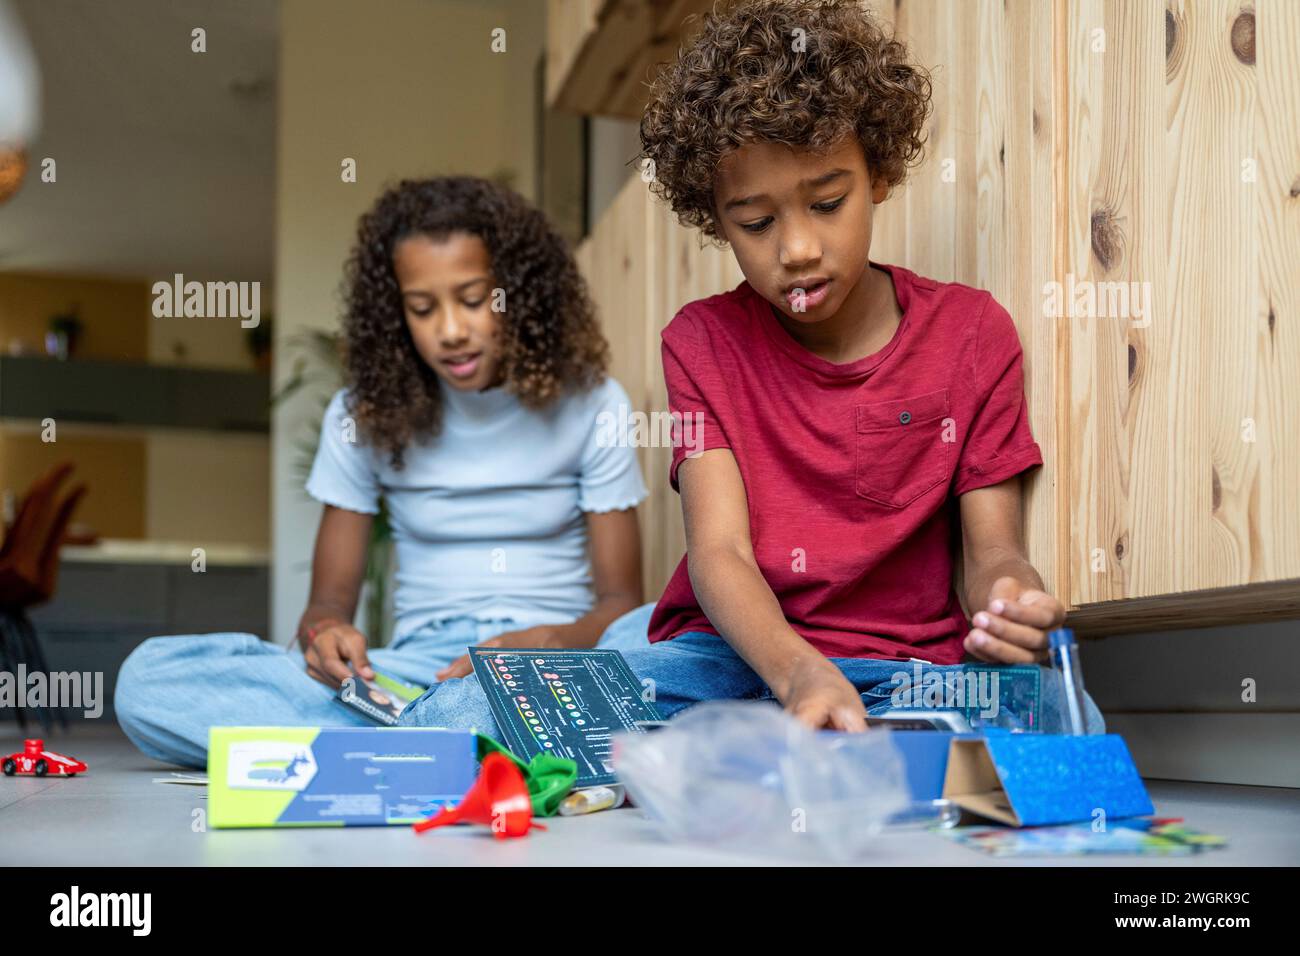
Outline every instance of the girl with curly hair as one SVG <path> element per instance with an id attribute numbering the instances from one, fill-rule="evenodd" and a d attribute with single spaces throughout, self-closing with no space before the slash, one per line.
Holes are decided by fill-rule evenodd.
<path id="1" fill-rule="evenodd" d="M 684 305 L 661 334 L 669 409 L 697 423 L 691 447 L 675 447 L 668 478 L 682 500 L 688 550 L 656 605 L 639 608 L 611 626 L 615 642 L 648 636 L 655 646 L 627 651 L 627 664 L 654 689 L 662 716 L 712 698 L 774 699 L 810 727 L 862 731 L 868 714 L 931 701 L 930 686 L 944 687 L 941 703 L 974 719 L 1037 731 L 1053 719 L 1051 673 L 1032 666 L 1045 660 L 1049 633 L 1066 615 L 1025 555 L 1020 474 L 1041 464 L 1024 397 L 1021 346 L 1010 314 L 987 292 L 870 259 L 874 218 L 923 151 L 931 91 L 928 74 L 858 0 L 753 0 L 718 4 L 695 36 L 656 78 L 640 126 L 644 170 L 682 223 L 731 248 L 745 279 L 735 290 Z M 483 696 L 454 681 L 407 708 L 402 723 L 467 725 L 484 719 Z M 953 540 L 962 539 L 965 605 L 975 613 L 973 628 L 954 585 Z M 994 692 L 990 701 L 964 698 L 971 677 Z M 1100 715 L 1088 701 L 1092 727 L 1100 729 Z"/>
<path id="2" fill-rule="evenodd" d="M 307 491 L 324 505 L 314 552 L 310 596 L 297 633 L 301 654 L 247 635 L 207 635 L 148 639 L 124 663 L 117 687 L 116 714 L 127 735 L 149 756 L 186 764 L 204 763 L 208 726 L 236 719 L 245 724 L 365 725 L 368 720 L 338 703 L 334 690 L 353 673 L 370 680 L 378 673 L 421 688 L 470 673 L 467 646 L 592 648 L 610 623 L 642 601 L 636 505 L 647 495 L 633 448 L 610 439 L 610 423 L 627 417 L 629 398 L 605 372 L 609 353 L 572 255 L 541 213 L 509 190 L 477 177 L 446 177 L 398 183 L 363 216 L 345 274 L 346 386 L 329 402 Z M 353 626 L 371 528 L 383 498 L 396 547 L 395 630 L 390 646 L 368 651 L 366 637 Z"/>

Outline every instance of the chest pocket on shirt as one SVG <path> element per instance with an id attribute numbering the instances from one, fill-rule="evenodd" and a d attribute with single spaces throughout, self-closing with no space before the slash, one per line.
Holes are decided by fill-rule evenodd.
<path id="1" fill-rule="evenodd" d="M 949 411 L 948 389 L 940 389 L 913 397 L 856 406 L 855 489 L 858 495 L 895 509 L 904 507 L 948 477 L 951 442 L 943 442 L 944 421 Z"/>

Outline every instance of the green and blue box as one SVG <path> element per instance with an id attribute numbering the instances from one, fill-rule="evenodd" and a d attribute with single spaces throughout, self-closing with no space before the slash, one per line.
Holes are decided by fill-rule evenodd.
<path id="1" fill-rule="evenodd" d="M 394 825 L 415 823 L 445 805 L 459 802 L 472 785 L 478 772 L 476 735 L 472 732 L 427 728 L 212 727 L 210 731 L 208 756 L 209 824 L 213 828 Z"/>

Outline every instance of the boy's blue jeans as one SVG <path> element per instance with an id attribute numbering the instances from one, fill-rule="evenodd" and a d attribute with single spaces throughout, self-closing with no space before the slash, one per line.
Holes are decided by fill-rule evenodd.
<path id="1" fill-rule="evenodd" d="M 756 673 L 718 636 L 701 632 L 688 632 L 654 646 L 647 642 L 648 624 L 654 604 L 646 604 L 612 622 L 599 645 L 620 650 L 633 673 L 646 684 L 658 712 L 666 719 L 694 704 L 715 699 L 772 700 L 775 696 Z M 951 680 L 970 671 L 1001 671 L 996 665 L 970 664 L 944 666 L 925 663 L 858 658 L 836 658 L 831 660 L 862 695 L 868 714 L 876 714 L 900 705 L 894 693 L 899 685 L 896 675 L 903 671 L 915 686 L 916 667 L 924 676 L 936 673 Z M 404 710 L 399 721 L 400 725 L 496 728 L 486 697 L 473 675 L 434 686 Z M 1050 669 L 1040 667 L 1039 731 L 1059 732 L 1060 683 Z M 1100 733 L 1105 723 L 1093 700 L 1085 694 L 1089 725 Z M 1012 723 L 1026 723 L 1025 715 L 1012 715 Z"/>
<path id="2" fill-rule="evenodd" d="M 147 756 L 194 767 L 205 765 L 208 728 L 214 725 L 374 726 L 371 722 L 338 702 L 334 691 L 307 675 L 302 654 L 243 633 L 150 638 L 124 662 L 115 696 L 117 719 L 128 736 Z M 645 604 L 611 623 L 598 646 L 620 650 L 631 669 L 646 685 L 660 714 L 666 718 L 693 704 L 712 699 L 773 699 L 767 686 L 719 636 L 693 631 L 651 646 L 646 639 L 653 604 Z M 514 621 L 481 622 L 463 618 L 440 623 L 368 654 L 376 670 L 430 689 L 402 712 L 400 725 L 471 728 L 500 737 L 486 698 L 474 675 L 435 684 L 434 675 L 471 645 L 516 628 Z M 833 662 L 861 694 L 869 714 L 895 707 L 896 674 L 937 673 L 950 678 L 973 670 L 998 671 L 993 665 L 940 665 L 842 657 Z M 1056 717 L 1060 689 L 1048 669 L 1041 669 L 1040 730 L 1059 730 Z M 1090 697 L 1085 703 L 1092 726 L 1105 726 Z"/>

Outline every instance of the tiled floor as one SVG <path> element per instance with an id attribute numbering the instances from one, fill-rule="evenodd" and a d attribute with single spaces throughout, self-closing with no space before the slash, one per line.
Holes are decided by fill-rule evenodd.
<path id="1" fill-rule="evenodd" d="M 628 865 L 761 864 L 798 862 L 750 853 L 729 853 L 666 842 L 637 809 L 619 809 L 586 817 L 546 821 L 550 829 L 521 840 L 496 841 L 480 828 L 458 827 L 417 836 L 405 827 L 384 828 L 206 831 L 195 825 L 206 803 L 203 788 L 154 784 L 153 778 L 167 775 L 171 770 L 139 754 L 112 724 L 106 721 L 47 738 L 50 748 L 87 761 L 90 772 L 74 779 L 0 778 L 0 865 L 443 865 Z M 1070 865 L 1300 865 L 1300 790 L 1151 781 L 1148 788 L 1161 816 L 1183 816 L 1192 827 L 1229 837 L 1229 848 L 1182 861 L 1129 858 L 1070 858 Z M 995 861 L 923 831 L 907 830 L 884 834 L 862 862 L 871 865 L 1008 865 L 1017 861 Z M 16 726 L 9 722 L 0 731 L 0 754 L 22 749 Z"/>

